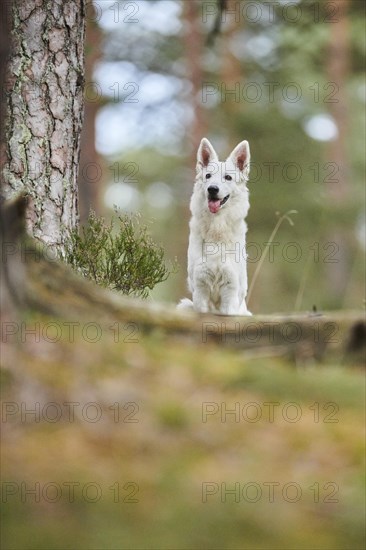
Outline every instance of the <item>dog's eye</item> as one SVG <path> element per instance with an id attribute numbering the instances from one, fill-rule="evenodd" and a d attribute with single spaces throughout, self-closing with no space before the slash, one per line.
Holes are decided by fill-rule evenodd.
<path id="1" fill-rule="evenodd" d="M 211 174 L 209 173 L 206 174 L 206 179 L 210 179 L 211 178 Z"/>
<path id="2" fill-rule="evenodd" d="M 233 178 L 229 175 L 225 175 L 225 180 L 231 181 L 232 179 Z"/>

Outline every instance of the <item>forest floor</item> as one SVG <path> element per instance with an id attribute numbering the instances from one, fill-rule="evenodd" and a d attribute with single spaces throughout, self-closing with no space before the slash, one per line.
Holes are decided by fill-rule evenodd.
<path id="1" fill-rule="evenodd" d="M 10 549 L 327 549 L 364 549 L 364 372 L 363 367 L 364 311 L 234 318 L 177 312 L 173 307 L 124 298 L 83 281 L 63 265 L 34 256 L 26 260 L 26 281 L 22 298 L 26 304 L 21 314 L 10 310 L 2 324 L 2 494 L 3 507 L 2 548 Z"/>

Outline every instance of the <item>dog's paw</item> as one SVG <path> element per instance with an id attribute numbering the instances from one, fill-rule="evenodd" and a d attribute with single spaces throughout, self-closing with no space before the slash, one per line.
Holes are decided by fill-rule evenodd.
<path id="1" fill-rule="evenodd" d="M 252 314 L 250 311 L 246 310 L 239 309 L 239 310 L 232 308 L 228 308 L 230 309 L 220 310 L 220 314 L 222 315 L 233 316 L 252 316 Z"/>
<path id="2" fill-rule="evenodd" d="M 187 309 L 189 309 L 193 310 L 193 302 L 187 298 L 183 298 L 176 307 L 180 310 Z"/>

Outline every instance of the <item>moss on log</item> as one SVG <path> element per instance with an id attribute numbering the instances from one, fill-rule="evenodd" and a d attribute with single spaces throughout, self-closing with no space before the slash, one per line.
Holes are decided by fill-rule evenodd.
<path id="1" fill-rule="evenodd" d="M 104 290 L 74 273 L 70 267 L 52 257 L 53 251 L 26 237 L 15 247 L 26 273 L 22 294 L 28 312 L 39 312 L 56 318 L 71 319 L 97 320 L 101 325 L 110 325 L 114 322 L 137 324 L 141 334 L 147 334 L 155 331 L 166 337 L 174 337 L 188 343 L 209 343 L 264 356 L 282 356 L 302 362 L 334 357 L 359 364 L 364 358 L 366 328 L 364 311 L 339 311 L 316 313 L 311 312 L 262 315 L 250 317 L 240 317 L 199 314 L 188 311 L 177 310 L 174 305 L 169 305 L 125 297 L 115 292 Z"/>

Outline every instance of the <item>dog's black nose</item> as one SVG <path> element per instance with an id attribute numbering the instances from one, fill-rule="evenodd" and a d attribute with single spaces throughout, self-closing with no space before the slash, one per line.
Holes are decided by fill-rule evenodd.
<path id="1" fill-rule="evenodd" d="M 216 195 L 219 191 L 219 187 L 214 185 L 212 185 L 208 187 L 208 193 L 211 195 Z"/>

